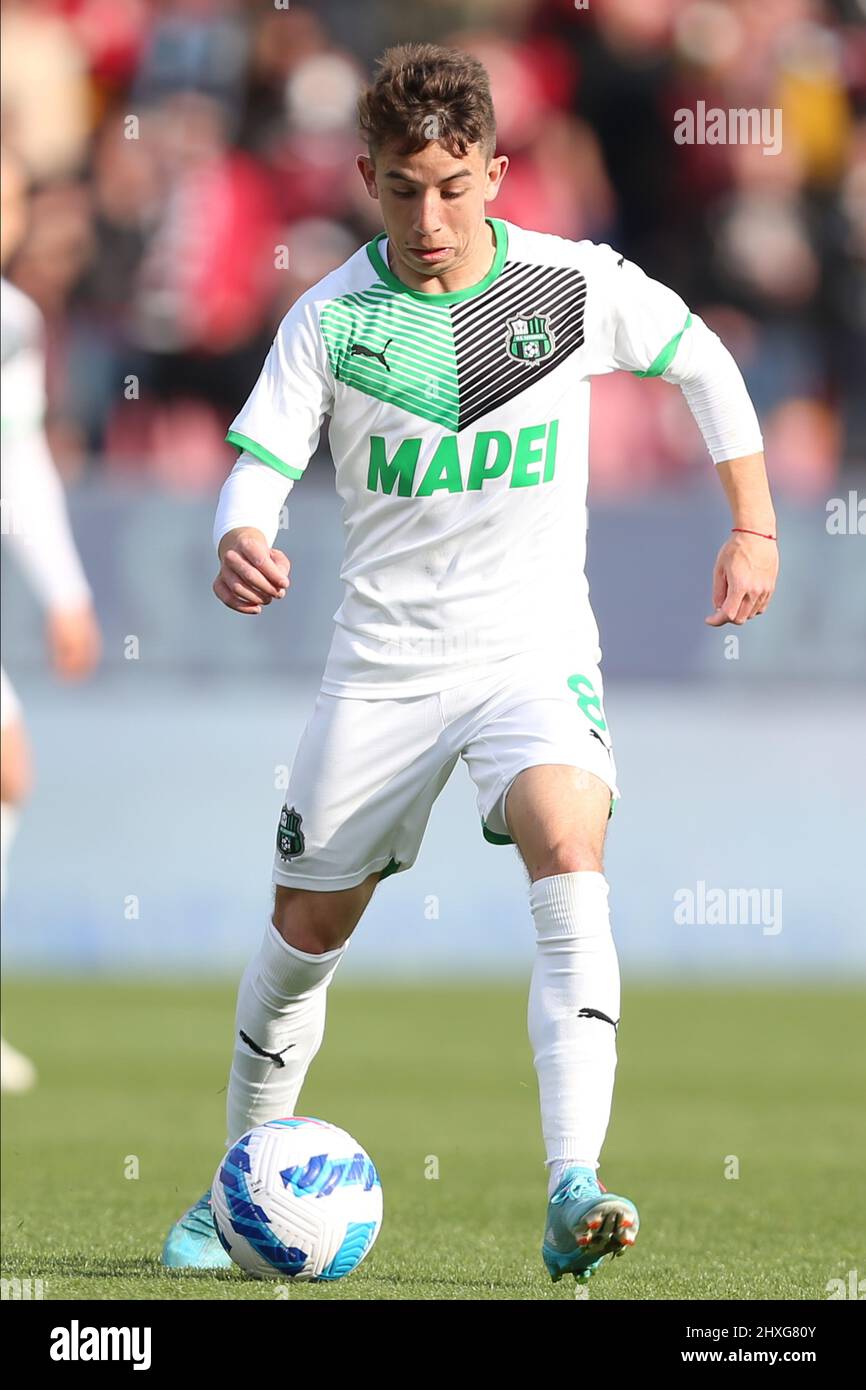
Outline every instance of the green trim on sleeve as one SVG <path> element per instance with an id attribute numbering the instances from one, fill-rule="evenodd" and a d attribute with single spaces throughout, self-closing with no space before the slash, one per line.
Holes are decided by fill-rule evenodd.
<path id="1" fill-rule="evenodd" d="M 633 370 L 632 374 L 640 378 L 647 378 L 660 376 L 667 370 L 675 355 L 684 332 L 688 329 L 692 322 L 692 316 L 689 312 L 683 327 L 659 352 L 647 370 Z"/>
<path id="2" fill-rule="evenodd" d="M 240 433 L 230 429 L 225 437 L 226 441 L 241 450 L 246 450 L 281 474 L 292 480 L 298 480 L 303 476 L 304 470 L 288 464 L 280 459 L 255 441 Z"/>

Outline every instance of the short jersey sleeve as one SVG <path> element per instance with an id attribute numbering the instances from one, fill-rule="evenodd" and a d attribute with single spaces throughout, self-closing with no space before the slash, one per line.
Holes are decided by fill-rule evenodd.
<path id="1" fill-rule="evenodd" d="M 587 264 L 586 338 L 591 354 L 591 375 L 626 370 L 640 377 L 662 376 L 674 362 L 681 339 L 692 323 L 687 305 L 675 291 L 648 276 L 635 264 L 609 246 L 593 245 Z"/>
<path id="2" fill-rule="evenodd" d="M 293 481 L 301 478 L 317 446 L 324 417 L 330 412 L 333 401 L 333 381 L 320 331 L 316 303 L 302 296 L 283 318 L 253 389 L 226 434 L 227 441 L 241 450 L 245 450 Z"/>

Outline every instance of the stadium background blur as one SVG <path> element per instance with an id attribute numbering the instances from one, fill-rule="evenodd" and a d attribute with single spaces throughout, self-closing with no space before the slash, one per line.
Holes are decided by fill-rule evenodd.
<path id="1" fill-rule="evenodd" d="M 382 225 L 355 169 L 354 99 L 376 56 L 389 42 L 426 38 L 473 50 L 489 65 L 508 176 L 493 213 L 537 229 L 610 243 L 676 290 L 717 330 L 739 361 L 762 421 L 781 538 L 781 588 L 762 625 L 706 629 L 712 563 L 730 522 L 708 455 L 677 389 L 618 373 L 593 385 L 589 571 L 623 798 L 610 833 L 607 868 L 623 976 L 851 977 L 866 966 L 862 902 L 866 581 L 855 505 L 866 489 L 866 33 L 862 0 L 554 0 L 321 0 L 316 4 L 64 0 L 2 6 L 2 137 L 31 179 L 27 233 L 4 274 L 36 300 L 47 320 L 49 437 L 105 634 L 105 655 L 97 677 L 79 687 L 60 687 L 46 668 L 38 606 L 4 559 L 4 661 L 20 693 L 37 763 L 37 785 L 12 856 L 3 963 L 11 971 L 97 975 L 235 974 L 257 944 L 268 907 L 273 838 L 288 764 L 314 698 L 339 598 L 340 520 L 326 435 L 276 542 L 293 560 L 290 597 L 254 621 L 226 612 L 213 597 L 212 515 L 218 490 L 236 457 L 223 435 L 254 381 L 280 319 L 299 294 L 347 257 Z M 471 785 L 460 768 L 438 801 L 418 864 L 377 891 L 342 970 L 347 976 L 528 975 L 534 946 L 522 872 L 514 852 L 483 843 Z M 710 107 L 782 109 L 783 146 L 675 144 L 674 112 L 702 100 Z M 675 920 L 675 894 L 701 885 L 781 894 L 779 919 L 723 925 Z"/>

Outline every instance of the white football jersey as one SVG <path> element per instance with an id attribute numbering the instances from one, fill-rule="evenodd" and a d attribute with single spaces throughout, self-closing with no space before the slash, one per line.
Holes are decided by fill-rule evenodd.
<path id="1" fill-rule="evenodd" d="M 38 306 L 19 289 L 0 277 L 0 375 L 2 379 L 2 529 L 40 601 L 46 608 L 59 610 L 78 608 L 89 602 L 91 594 L 70 529 L 61 481 L 52 459 L 44 431 L 45 390 L 44 322 Z"/>
<path id="2" fill-rule="evenodd" d="M 460 292 L 428 294 L 406 286 L 390 269 L 383 232 L 302 296 L 283 318 L 259 378 L 225 437 L 290 480 L 302 477 L 326 416 L 345 533 L 344 590 L 323 680 L 325 692 L 363 697 L 426 694 L 485 674 L 491 663 L 517 653 L 577 643 L 591 661 L 599 660 L 598 634 L 584 573 L 590 377 L 623 368 L 645 377 L 668 374 L 692 320 L 684 300 L 607 246 L 568 240 L 490 217 L 497 249 L 489 272 L 481 282 Z"/>

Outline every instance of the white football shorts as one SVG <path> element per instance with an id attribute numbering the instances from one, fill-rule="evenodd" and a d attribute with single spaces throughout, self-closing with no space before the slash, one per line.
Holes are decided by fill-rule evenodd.
<path id="1" fill-rule="evenodd" d="M 319 693 L 298 745 L 277 830 L 274 883 L 324 892 L 354 887 L 375 871 L 382 877 L 409 869 L 417 857 L 432 806 L 461 756 L 475 784 L 483 837 L 493 844 L 513 844 L 504 815 L 505 797 L 518 772 L 539 764 L 568 764 L 596 775 L 611 789 L 611 809 L 619 795 L 598 665 L 572 655 L 544 652 L 522 655 L 495 663 L 484 676 L 436 694 L 404 698 L 363 699 Z"/>

